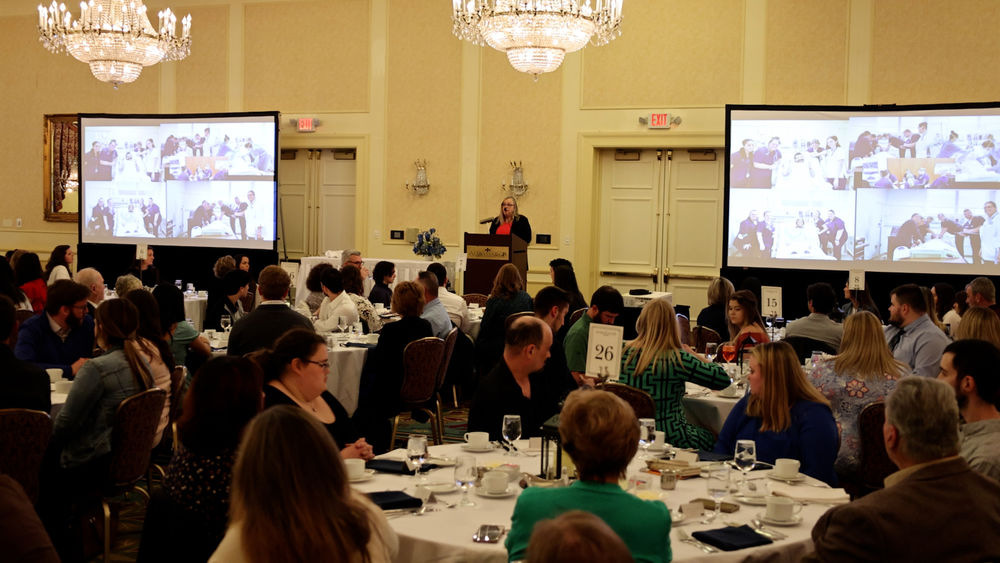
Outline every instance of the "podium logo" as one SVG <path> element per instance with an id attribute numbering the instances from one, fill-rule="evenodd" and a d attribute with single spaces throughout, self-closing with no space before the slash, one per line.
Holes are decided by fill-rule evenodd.
<path id="1" fill-rule="evenodd" d="M 469 245 L 467 249 L 468 257 L 470 259 L 489 260 L 496 260 L 509 261 L 510 259 L 509 248 L 505 247 L 473 246 Z"/>

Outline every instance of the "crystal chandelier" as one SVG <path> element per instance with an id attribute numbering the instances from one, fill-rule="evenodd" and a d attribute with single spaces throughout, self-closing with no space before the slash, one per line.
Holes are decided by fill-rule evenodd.
<path id="1" fill-rule="evenodd" d="M 181 19 L 182 29 L 180 37 L 176 33 L 177 17 L 168 9 L 158 12 L 159 22 L 158 29 L 154 29 L 146 15 L 147 8 L 141 0 L 91 0 L 81 3 L 80 19 L 73 22 L 65 4 L 58 4 L 54 0 L 49 7 L 38 6 L 40 42 L 54 54 L 64 50 L 77 59 L 89 64 L 92 74 L 99 80 L 112 83 L 117 89 L 118 84 L 134 82 L 139 76 L 143 66 L 149 66 L 162 61 L 181 60 L 190 53 L 190 37 L 191 15 Z"/>
<path id="2" fill-rule="evenodd" d="M 536 75 L 556 70 L 561 64 L 566 53 L 579 50 L 589 42 L 595 45 L 606 44 L 620 35 L 622 0 L 582 0 L 582 6 L 580 0 L 453 0 L 453 33 L 459 38 L 480 45 L 486 44 L 506 54 L 510 63 L 516 70 Z"/>

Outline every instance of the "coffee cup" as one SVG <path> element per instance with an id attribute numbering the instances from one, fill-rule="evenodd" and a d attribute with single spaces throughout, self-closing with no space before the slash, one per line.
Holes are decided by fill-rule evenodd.
<path id="1" fill-rule="evenodd" d="M 344 461 L 349 479 L 357 479 L 363 477 L 365 474 L 365 461 L 361 459 L 352 458 L 350 459 L 345 459 Z"/>
<path id="2" fill-rule="evenodd" d="M 786 458 L 780 458 L 775 461 L 773 472 L 775 476 L 783 478 L 794 478 L 798 477 L 800 463 L 798 460 Z"/>
<path id="3" fill-rule="evenodd" d="M 468 446 L 475 448 L 485 448 L 489 446 L 489 434 L 486 432 L 468 432 L 464 434 L 464 438 Z"/>
<path id="4" fill-rule="evenodd" d="M 666 445 L 665 438 L 665 431 L 654 431 L 654 439 L 651 445 L 651 449 L 660 450 L 664 449 Z"/>
<path id="5" fill-rule="evenodd" d="M 476 310 L 480 308 L 480 304 L 478 303 L 470 303 L 469 306 L 470 309 Z"/>
<path id="6" fill-rule="evenodd" d="M 382 302 L 378 302 L 374 304 L 375 309 L 377 313 L 381 313 L 385 311 L 385 306 Z"/>
<path id="7" fill-rule="evenodd" d="M 521 476 L 521 470 L 519 464 L 502 464 L 497 469 L 504 472 L 508 474 L 508 480 L 511 482 L 518 481 Z"/>
<path id="8" fill-rule="evenodd" d="M 56 383 L 62 379 L 63 370 L 59 368 L 47 368 L 46 371 L 50 379 L 50 383 Z"/>
<path id="9" fill-rule="evenodd" d="M 766 505 L 766 517 L 771 520 L 785 522 L 791 521 L 802 509 L 802 505 L 787 497 L 772 496 L 767 498 Z"/>
<path id="10" fill-rule="evenodd" d="M 483 488 L 487 493 L 494 494 L 499 494 L 504 493 L 507 489 L 509 479 L 507 471 L 493 470 L 486 473 L 483 477 L 481 482 Z"/>
<path id="11" fill-rule="evenodd" d="M 68 394 L 72 386 L 73 382 L 69 380 L 60 380 L 54 383 L 56 393 Z"/>

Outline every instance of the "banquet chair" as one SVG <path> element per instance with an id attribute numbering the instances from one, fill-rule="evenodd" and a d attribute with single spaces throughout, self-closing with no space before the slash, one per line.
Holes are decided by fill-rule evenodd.
<path id="1" fill-rule="evenodd" d="M 444 349 L 435 387 L 435 407 L 439 434 L 443 443 L 444 429 L 442 407 L 443 401 L 441 395 L 457 340 L 459 329 L 453 327 L 444 340 Z M 452 383 L 453 397 L 455 392 L 454 389 L 455 385 Z"/>
<path id="2" fill-rule="evenodd" d="M 883 488 L 885 477 L 899 469 L 886 453 L 882 428 L 885 420 L 885 404 L 881 400 L 865 406 L 859 415 L 859 436 L 860 440 L 859 475 L 861 486 L 869 491 L 873 491 Z"/>
<path id="3" fill-rule="evenodd" d="M 20 325 L 36 314 L 30 310 L 23 310 L 19 309 L 15 311 L 15 318 L 17 322 L 17 326 L 12 335 L 9 345 L 12 350 L 16 347 L 17 338 Z"/>
<path id="4" fill-rule="evenodd" d="M 481 307 L 485 307 L 486 304 L 489 298 L 487 295 L 479 293 L 467 293 L 462 296 L 468 305 L 477 304 Z"/>
<path id="5" fill-rule="evenodd" d="M 167 427 L 162 434 L 160 442 L 154 446 L 147 476 L 147 487 L 151 489 L 153 484 L 153 471 L 157 472 L 162 480 L 165 476 L 165 466 L 176 450 L 176 436 L 174 431 L 176 423 L 180 415 L 184 392 L 184 366 L 176 366 L 171 373 L 171 385 L 170 404 Z"/>
<path id="6" fill-rule="evenodd" d="M 676 318 L 678 327 L 679 335 L 681 343 L 689 345 L 691 344 L 690 333 L 690 322 L 688 317 L 682 314 L 676 314 Z"/>
<path id="7" fill-rule="evenodd" d="M 425 337 L 406 344 L 403 353 L 403 381 L 400 392 L 401 411 L 394 416 L 390 441 L 390 448 L 394 446 L 399 423 L 400 413 L 410 411 L 420 411 L 428 414 L 433 444 L 443 443 L 443 437 L 439 435 L 436 413 L 426 406 L 434 397 L 439 369 L 444 357 L 445 341 L 436 337 Z"/>
<path id="8" fill-rule="evenodd" d="M 574 323 L 578 321 L 587 310 L 588 308 L 584 307 L 570 313 L 565 322 L 563 330 L 569 331 L 568 330 Z"/>
<path id="9" fill-rule="evenodd" d="M 837 350 L 828 343 L 818 340 L 801 336 L 789 336 L 784 338 L 784 341 L 792 345 L 800 362 L 804 362 L 806 358 L 811 358 L 813 351 L 819 351 L 828 354 L 837 354 Z"/>
<path id="10" fill-rule="evenodd" d="M 695 326 L 691 331 L 691 341 L 690 345 L 700 354 L 705 354 L 707 343 L 714 343 L 718 344 L 722 342 L 722 338 L 720 334 L 713 329 L 703 326 Z"/>
<path id="11" fill-rule="evenodd" d="M 44 456 L 52 431 L 52 421 L 49 414 L 41 411 L 17 408 L 0 410 L 0 473 L 9 475 L 20 484 L 33 504 L 38 500 L 39 488 L 39 474 Z"/>
<path id="12" fill-rule="evenodd" d="M 104 518 L 104 561 L 109 561 L 111 546 L 111 516 L 109 498 L 137 490 L 149 500 L 149 493 L 136 484 L 146 474 L 150 461 L 156 427 L 160 419 L 166 398 L 166 392 L 158 388 L 152 388 L 124 399 L 117 407 L 111 438 L 110 466 L 101 501 Z"/>
<path id="13" fill-rule="evenodd" d="M 655 418 L 655 404 L 653 399 L 649 393 L 643 390 L 624 384 L 612 382 L 607 382 L 598 386 L 598 388 L 616 395 L 622 399 L 632 407 L 637 418 Z"/>

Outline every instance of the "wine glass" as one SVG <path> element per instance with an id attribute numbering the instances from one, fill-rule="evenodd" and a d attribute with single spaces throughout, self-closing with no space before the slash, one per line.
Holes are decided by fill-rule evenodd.
<path id="1" fill-rule="evenodd" d="M 478 476 L 476 462 L 474 456 L 457 456 L 454 472 L 454 477 L 457 485 L 461 486 L 463 493 L 462 498 L 459 504 L 462 506 L 476 506 L 475 502 L 469 499 L 468 494 L 468 489 L 475 481 Z"/>
<path id="2" fill-rule="evenodd" d="M 337 316 L 337 325 L 340 332 L 343 333 L 346 331 L 349 325 L 346 316 Z"/>
<path id="3" fill-rule="evenodd" d="M 719 516 L 721 508 L 721 499 L 729 493 L 730 471 L 730 467 L 725 464 L 712 465 L 707 469 L 708 477 L 706 481 L 707 494 L 715 500 L 715 507 L 714 514 L 704 520 L 704 523 L 714 522 Z"/>
<path id="4" fill-rule="evenodd" d="M 519 439 L 522 433 L 521 420 L 520 415 L 504 415 L 502 425 L 502 435 L 505 441 L 513 446 L 513 441 Z M 511 451 L 511 455 L 518 455 L 517 450 L 512 447 Z"/>
<path id="5" fill-rule="evenodd" d="M 728 363 L 732 363 L 736 356 L 736 348 L 735 344 L 727 343 L 722 346 L 722 353 L 724 360 Z"/>
<path id="6" fill-rule="evenodd" d="M 655 419 L 651 418 L 639 418 L 638 421 L 640 429 L 639 444 L 643 451 L 643 458 L 648 457 L 648 449 L 655 438 Z"/>
<path id="7" fill-rule="evenodd" d="M 718 343 L 710 342 L 706 343 L 705 354 L 706 359 L 710 362 L 714 360 L 717 351 Z"/>
<path id="8" fill-rule="evenodd" d="M 742 440 L 737 440 L 734 458 L 734 462 L 736 466 L 742 473 L 744 486 L 748 484 L 748 474 L 754 467 L 756 463 L 755 440 L 740 439 Z"/>
<path id="9" fill-rule="evenodd" d="M 414 477 L 416 481 L 420 481 L 420 469 L 427 454 L 427 440 L 426 436 L 420 435 L 409 437 L 407 443 L 407 456 L 409 460 L 408 465 L 415 467 Z"/>
<path id="10" fill-rule="evenodd" d="M 220 318 L 220 327 L 226 332 L 228 332 L 231 326 L 231 317 L 227 314 L 223 314 Z"/>

